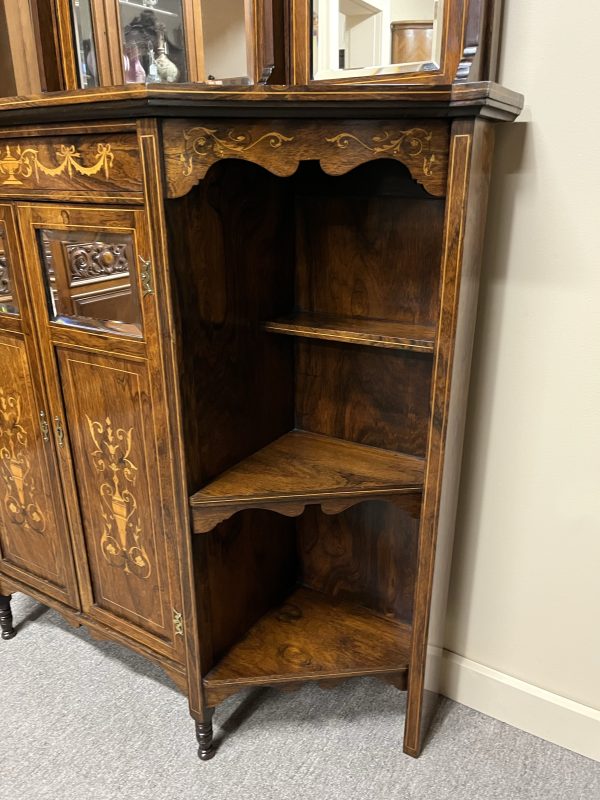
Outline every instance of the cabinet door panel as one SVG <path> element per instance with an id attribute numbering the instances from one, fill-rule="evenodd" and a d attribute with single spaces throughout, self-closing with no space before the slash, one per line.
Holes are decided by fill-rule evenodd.
<path id="1" fill-rule="evenodd" d="M 146 362 L 57 348 L 63 387 L 66 415 L 77 476 L 95 611 L 101 616 L 107 614 L 133 626 L 149 635 L 168 642 L 172 637 L 172 601 L 168 568 L 171 544 L 160 531 L 160 488 L 157 478 L 156 432 L 153 427 L 152 405 Z M 138 636 L 139 630 L 129 630 L 130 635 Z"/>
<path id="2" fill-rule="evenodd" d="M 31 333 L 31 319 L 12 211 L 6 204 L 0 207 L 0 571 L 21 581 L 73 607 L 80 607 L 69 534 L 60 487 L 58 482 L 55 457 L 36 346 Z"/>
<path id="3" fill-rule="evenodd" d="M 168 416 L 157 308 L 146 218 L 140 210 L 29 205 L 19 207 L 20 221 L 31 273 L 31 289 L 36 310 L 52 414 L 63 422 L 59 445 L 61 478 L 68 502 L 84 613 L 162 655 L 183 663 L 185 652 L 181 620 L 182 596 L 177 533 L 174 529 L 173 477 L 168 452 Z"/>

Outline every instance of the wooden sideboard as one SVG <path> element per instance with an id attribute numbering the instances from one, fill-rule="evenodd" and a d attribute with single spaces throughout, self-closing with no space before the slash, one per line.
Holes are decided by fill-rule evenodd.
<path id="1" fill-rule="evenodd" d="M 19 590 L 58 610 L 69 622 L 127 646 L 159 664 L 188 696 L 203 760 L 213 756 L 212 715 L 219 702 L 245 687 L 322 684 L 369 674 L 408 691 L 404 751 L 418 756 L 435 702 L 439 661 L 495 122 L 516 117 L 523 98 L 488 82 L 445 89 L 412 86 L 377 91 L 376 98 L 348 90 L 325 102 L 320 91 L 233 94 L 199 87 L 106 89 L 0 101 L 0 622 L 5 640 L 13 635 L 9 595 Z"/>

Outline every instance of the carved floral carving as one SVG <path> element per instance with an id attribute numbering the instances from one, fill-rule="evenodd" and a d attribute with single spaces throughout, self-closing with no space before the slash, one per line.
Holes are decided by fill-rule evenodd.
<path id="1" fill-rule="evenodd" d="M 108 244 L 101 242 L 66 244 L 67 261 L 69 269 L 70 279 L 72 283 L 101 276 L 108 276 L 116 274 L 128 275 L 129 269 L 129 264 L 127 259 L 126 244 Z"/>
<path id="2" fill-rule="evenodd" d="M 82 157 L 74 145 L 60 145 L 54 153 L 58 162 L 55 166 L 45 164 L 40 160 L 38 148 L 17 146 L 11 150 L 10 146 L 6 145 L 4 155 L 0 155 L 0 176 L 7 176 L 2 185 L 14 186 L 23 185 L 23 179 L 33 178 L 36 183 L 39 179 L 40 173 L 50 177 L 60 176 L 65 172 L 70 178 L 75 174 L 89 177 L 97 174 L 102 171 L 107 179 L 114 161 L 114 155 L 110 144 L 98 143 L 97 148 L 97 157 L 95 163 L 89 166 L 84 166 L 81 162 Z"/>
<path id="3" fill-rule="evenodd" d="M 152 569 L 148 555 L 144 547 L 137 500 L 134 493 L 138 470 L 137 466 L 130 459 L 132 447 L 133 429 L 115 428 L 109 416 L 103 422 L 94 421 L 87 417 L 88 426 L 95 449 L 91 453 L 94 466 L 103 478 L 99 490 L 102 501 L 103 530 L 100 542 L 101 552 L 108 563 L 140 578 L 146 579 L 150 576 Z"/>
<path id="4" fill-rule="evenodd" d="M 36 484 L 32 473 L 27 432 L 22 423 L 22 397 L 16 390 L 8 390 L 0 385 L 0 475 L 3 485 L 4 496 L 3 500 L 4 506 L 12 522 L 38 533 L 43 533 L 46 526 L 45 518 L 37 502 L 36 496 L 37 492 Z"/>

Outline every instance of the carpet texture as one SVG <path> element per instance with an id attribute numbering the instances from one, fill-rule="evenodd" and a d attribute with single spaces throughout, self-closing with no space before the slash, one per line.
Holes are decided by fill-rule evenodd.
<path id="1" fill-rule="evenodd" d="M 444 700 L 435 722 L 433 735 L 419 760 L 402 755 L 404 694 L 373 679 L 353 680 L 325 692 L 312 684 L 295 693 L 257 690 L 232 698 L 217 709 L 215 722 L 219 750 L 212 762 L 200 763 L 196 756 L 194 730 L 184 699 L 159 669 L 119 646 L 92 640 L 84 629 L 71 629 L 60 616 L 20 594 L 12 598 L 18 637 L 0 644 L 2 754 L 0 758 L 0 800 L 264 800 L 553 800 L 600 800 L 600 765 L 454 703 Z"/>

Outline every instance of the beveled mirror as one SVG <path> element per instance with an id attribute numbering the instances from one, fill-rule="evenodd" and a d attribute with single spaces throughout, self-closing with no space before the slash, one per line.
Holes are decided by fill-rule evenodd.
<path id="1" fill-rule="evenodd" d="M 439 69 L 441 40 L 440 29 L 444 0 L 312 0 L 312 79 L 323 80 L 369 76 L 394 75 L 410 72 L 431 71 Z"/>

